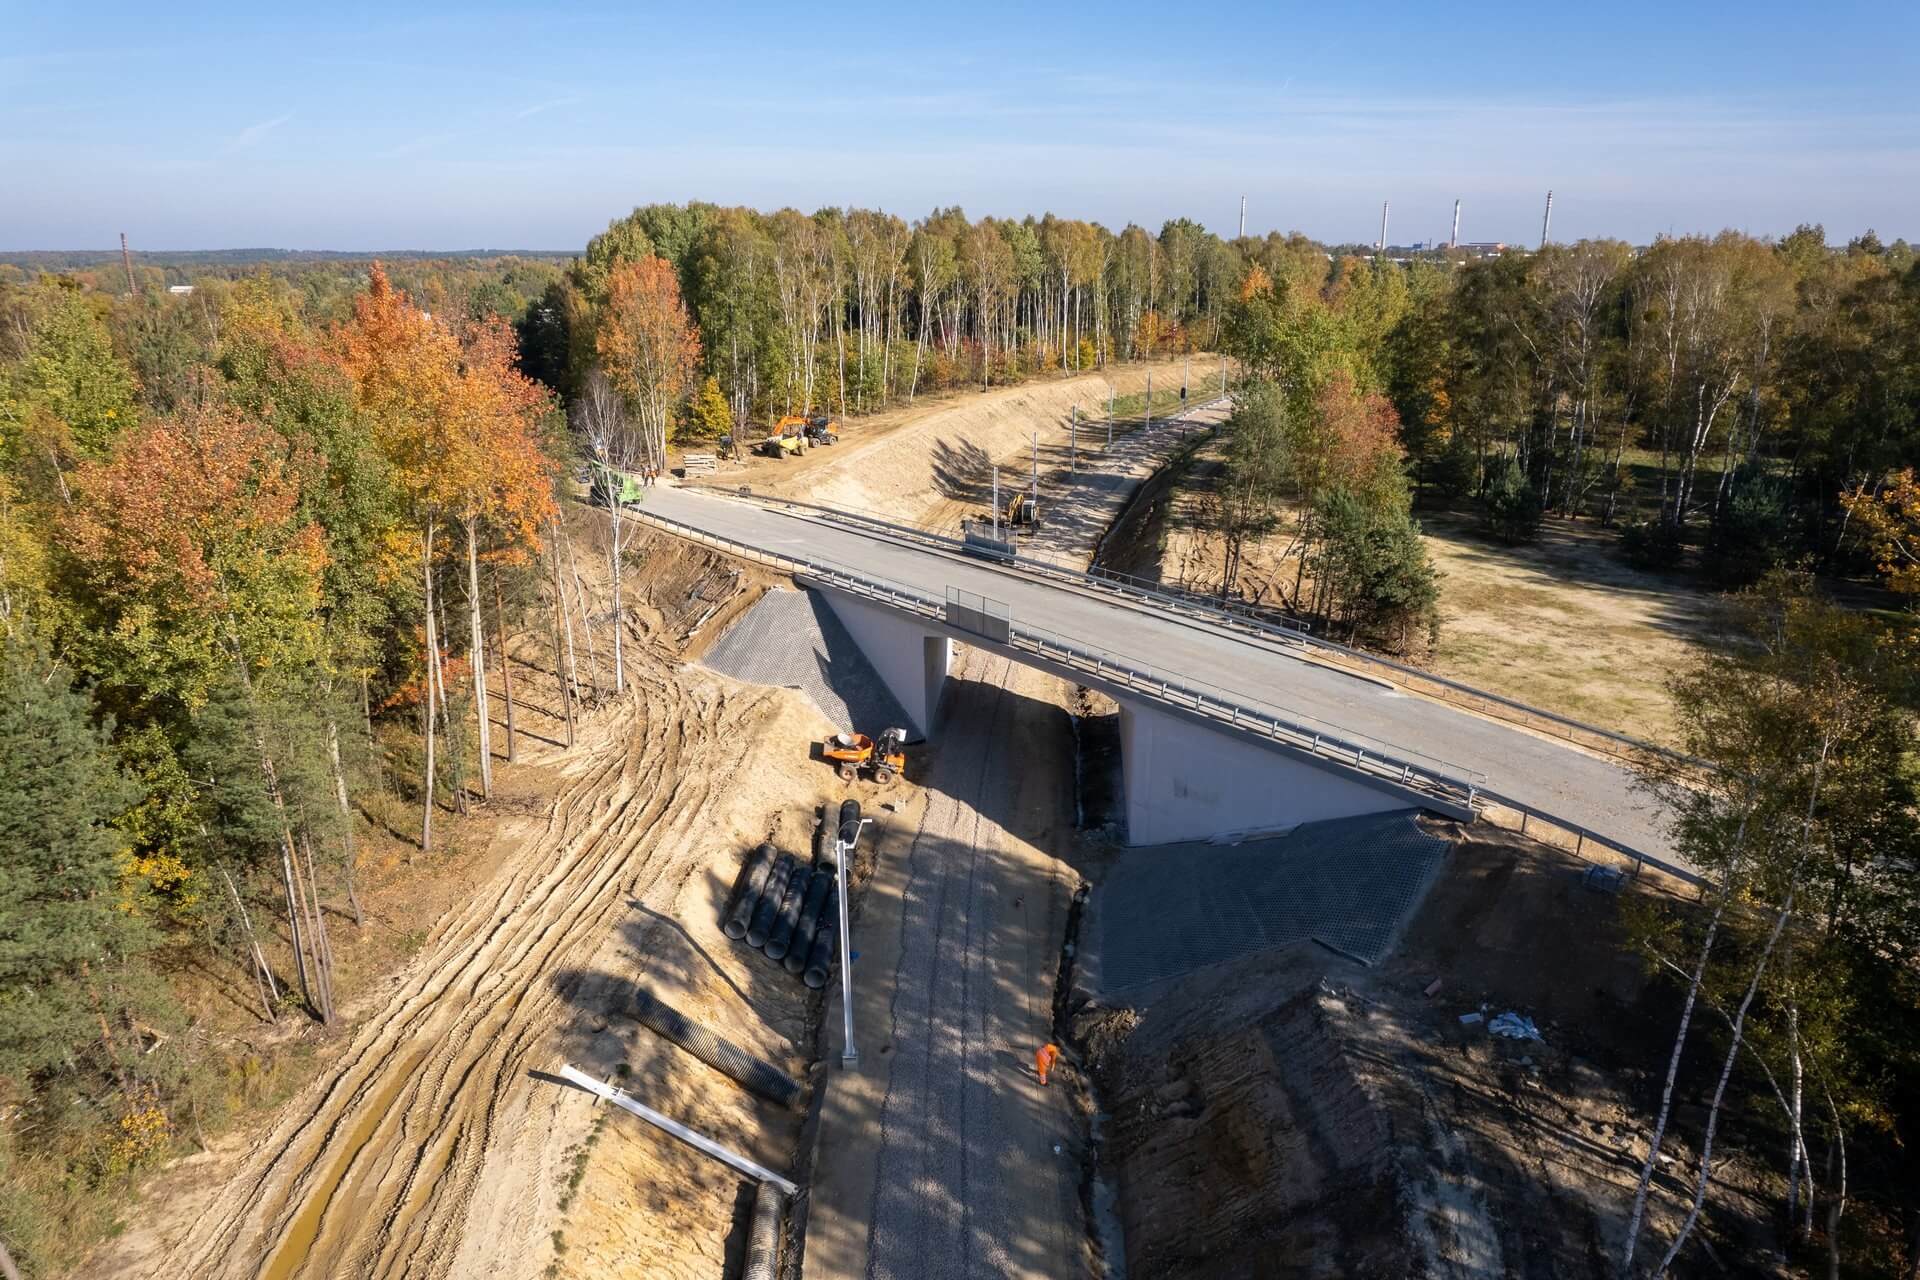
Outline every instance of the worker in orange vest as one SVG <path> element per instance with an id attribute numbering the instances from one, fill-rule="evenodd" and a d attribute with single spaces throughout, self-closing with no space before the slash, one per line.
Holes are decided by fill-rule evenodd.
<path id="1" fill-rule="evenodd" d="M 1056 1045 L 1048 1043 L 1036 1050 L 1035 1063 L 1038 1080 L 1044 1087 L 1048 1082 L 1049 1074 L 1059 1057 L 1059 1051 Z"/>

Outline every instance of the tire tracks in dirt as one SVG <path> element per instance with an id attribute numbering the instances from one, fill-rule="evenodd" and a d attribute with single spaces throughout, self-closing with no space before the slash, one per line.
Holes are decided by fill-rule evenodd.
<path id="1" fill-rule="evenodd" d="M 388 1005 L 354 1030 L 350 1047 L 256 1140 L 207 1207 L 165 1254 L 164 1273 L 211 1277 L 427 1277 L 536 1274 L 551 1250 L 544 1230 L 555 1222 L 563 1093 L 528 1074 L 552 1066 L 554 1037 L 579 1009 L 604 1005 L 587 986 L 601 979 L 573 977 L 556 986 L 553 974 L 599 972 L 596 956 L 618 950 L 615 927 L 633 898 L 653 908 L 669 904 L 706 855 L 700 838 L 745 757 L 738 744 L 768 708 L 768 695 L 724 687 L 645 650 L 636 652 L 629 699 L 602 713 L 542 827 L 470 904 L 440 926 L 438 941 L 402 971 Z"/>

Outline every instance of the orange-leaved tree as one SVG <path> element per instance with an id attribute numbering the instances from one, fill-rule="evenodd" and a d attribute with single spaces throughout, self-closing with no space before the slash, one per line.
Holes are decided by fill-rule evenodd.
<path id="1" fill-rule="evenodd" d="M 607 296 L 596 335 L 596 350 L 609 378 L 635 408 L 645 433 L 646 466 L 660 468 L 665 466 L 666 430 L 670 413 L 689 388 L 700 357 L 700 337 L 686 310 L 673 267 L 663 258 L 649 257 L 620 266 L 609 279 Z"/>
<path id="2" fill-rule="evenodd" d="M 552 463 L 541 450 L 538 425 L 548 406 L 547 395 L 514 368 L 512 337 L 497 319 L 473 326 L 463 335 L 414 305 L 375 264 L 367 290 L 356 298 L 353 319 L 336 334 L 342 361 L 355 380 L 360 404 L 391 469 L 420 549 L 426 652 L 426 771 L 422 826 L 422 851 L 430 850 L 434 793 L 434 703 L 446 699 L 434 598 L 435 538 L 443 529 L 458 524 L 467 535 L 470 613 L 477 716 L 480 727 L 483 788 L 490 784 L 488 724 L 477 576 L 477 545 L 483 526 L 511 547 L 538 550 L 538 527 L 551 516 Z"/>
<path id="3" fill-rule="evenodd" d="M 233 675 L 242 696 L 242 719 L 270 806 L 300 977 L 310 1005 L 323 1022 L 333 1022 L 332 955 L 321 913 L 309 842 L 304 866 L 295 842 L 296 820 L 285 798 L 280 750 L 269 743 L 264 706 L 269 698 L 302 698 L 323 661 L 322 576 L 328 559 L 324 531 L 301 513 L 303 489 L 321 470 L 315 456 L 240 410 L 206 395 L 175 418 L 152 420 L 116 442 L 108 458 L 84 466 L 75 477 L 79 501 L 65 523 L 70 549 L 88 584 L 90 607 L 98 611 L 96 670 L 130 699 L 172 699 L 190 710 L 204 706 L 226 673 Z"/>

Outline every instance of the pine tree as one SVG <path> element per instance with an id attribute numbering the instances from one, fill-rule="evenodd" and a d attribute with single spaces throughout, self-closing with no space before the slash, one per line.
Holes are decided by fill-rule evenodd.
<path id="1" fill-rule="evenodd" d="M 0 958 L 0 1077 L 16 1077 L 85 1062 L 109 1078 L 122 1073 L 132 1060 L 115 1029 L 129 1003 L 143 1003 L 149 992 L 131 1002 L 119 997 L 116 979 L 153 940 L 139 915 L 120 909 L 123 838 L 111 825 L 116 814 L 132 804 L 133 788 L 112 766 L 105 735 L 92 724 L 89 701 L 32 641 L 15 636 L 0 649 L 0 757 L 9 763 L 0 773 Z"/>

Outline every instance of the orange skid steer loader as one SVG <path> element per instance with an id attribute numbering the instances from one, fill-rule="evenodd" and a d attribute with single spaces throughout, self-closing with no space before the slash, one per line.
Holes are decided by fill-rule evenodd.
<path id="1" fill-rule="evenodd" d="M 835 765 L 837 773 L 843 780 L 853 781 L 863 772 L 869 772 L 876 783 L 886 785 L 904 772 L 905 758 L 904 752 L 905 730 L 898 728 L 888 728 L 876 740 L 864 734 L 854 733 L 837 734 L 822 745 L 822 757 Z"/>

